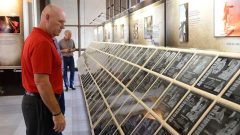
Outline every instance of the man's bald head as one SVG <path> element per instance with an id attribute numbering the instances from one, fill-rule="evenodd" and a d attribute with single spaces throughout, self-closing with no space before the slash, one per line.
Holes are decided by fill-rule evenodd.
<path id="1" fill-rule="evenodd" d="M 65 12 L 59 7 L 55 5 L 51 4 L 48 4 L 43 10 L 41 16 L 40 24 L 39 27 L 51 35 L 52 37 L 57 36 L 58 36 L 61 31 L 64 27 L 65 19 Z"/>

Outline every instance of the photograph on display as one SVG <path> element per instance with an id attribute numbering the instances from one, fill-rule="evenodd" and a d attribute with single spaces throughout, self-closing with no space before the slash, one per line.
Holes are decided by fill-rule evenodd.
<path id="1" fill-rule="evenodd" d="M 188 40 L 188 3 L 186 3 L 179 6 L 179 41 L 182 42 L 187 42 Z"/>
<path id="2" fill-rule="evenodd" d="M 196 87 L 198 88 L 214 94 L 217 94 L 221 92 L 221 91 L 232 77 L 239 69 L 240 65 L 240 60 L 231 58 L 224 57 L 220 57 L 216 59 L 216 60 L 212 65 L 202 77 L 195 86 Z"/>
<path id="3" fill-rule="evenodd" d="M 169 63 L 171 62 L 178 52 L 171 51 L 167 51 L 163 56 L 163 58 L 158 61 L 154 67 L 153 70 L 154 71 L 158 73 L 162 73 Z"/>
<path id="4" fill-rule="evenodd" d="M 134 22 L 133 29 L 133 39 L 135 40 L 139 38 L 139 32 L 138 28 L 139 30 L 138 22 L 136 22 L 135 24 Z"/>
<path id="5" fill-rule="evenodd" d="M 138 113 L 140 114 L 136 114 L 129 116 L 130 117 L 126 120 L 125 121 L 122 125 L 122 129 L 124 133 L 130 135 L 135 128 L 143 118 L 144 116 L 144 114 L 142 113 Z"/>
<path id="6" fill-rule="evenodd" d="M 165 127 L 163 127 L 155 134 L 158 135 L 172 135 L 168 130 L 167 131 Z"/>
<path id="7" fill-rule="evenodd" d="M 157 76 L 153 75 L 149 73 L 149 74 L 145 76 L 146 77 L 142 80 L 141 84 L 138 85 L 134 92 L 135 95 L 139 98 L 141 98 L 153 84 L 154 82 L 157 78 Z"/>
<path id="8" fill-rule="evenodd" d="M 165 75 L 172 78 L 175 78 L 182 68 L 183 68 L 193 55 L 192 53 L 186 53 L 180 52 L 176 57 L 171 65 L 164 71 L 163 75 Z"/>
<path id="9" fill-rule="evenodd" d="M 214 0 L 214 8 L 215 12 L 214 16 L 215 34 L 216 37 L 221 36 L 227 37 L 236 36 L 240 36 L 240 22 L 239 24 L 240 16 L 240 1 L 238 0 Z"/>
<path id="10" fill-rule="evenodd" d="M 115 131 L 116 133 L 117 127 L 118 126 L 116 126 L 114 121 L 112 119 L 100 133 L 102 135 L 112 135 Z"/>
<path id="11" fill-rule="evenodd" d="M 139 59 L 136 64 L 140 65 L 141 66 L 148 60 L 146 59 L 150 59 L 149 58 L 153 53 L 155 50 L 155 49 L 148 48 L 145 52 Z"/>
<path id="12" fill-rule="evenodd" d="M 219 104 L 216 104 L 211 110 L 203 120 L 193 133 L 193 135 L 239 135 L 240 133 L 240 113 L 234 110 L 228 108 Z"/>
<path id="13" fill-rule="evenodd" d="M 227 90 L 223 96 L 223 98 L 227 99 L 234 102 L 238 104 L 240 104 L 240 76 L 237 77 L 237 78 L 231 85 Z"/>
<path id="14" fill-rule="evenodd" d="M 101 119 L 97 124 L 94 129 L 94 133 L 97 135 L 103 130 L 111 119 L 111 116 L 108 111 L 107 111 Z"/>
<path id="15" fill-rule="evenodd" d="M 151 114 L 147 114 L 145 117 L 137 127 L 132 134 L 133 135 L 153 135 L 160 126 L 161 125 L 159 121 L 152 116 Z"/>
<path id="16" fill-rule="evenodd" d="M 184 100 L 178 107 L 175 112 L 171 115 L 167 122 L 169 125 L 173 127 L 176 131 L 182 135 L 183 133 L 184 135 L 188 133 L 196 122 L 207 108 L 210 104 L 212 101 L 206 98 L 199 95 L 193 93 L 189 93 L 187 97 Z"/>
<path id="17" fill-rule="evenodd" d="M 144 38 L 147 39 L 152 39 L 153 29 L 153 19 L 152 21 L 153 17 L 151 16 L 147 16 L 149 17 L 144 17 Z"/>
<path id="18" fill-rule="evenodd" d="M 158 115 L 164 119 L 168 116 L 173 109 L 179 101 L 180 101 L 187 91 L 187 89 L 181 87 L 176 85 L 171 85 L 155 106 L 154 105 L 153 109 Z"/>
<path id="19" fill-rule="evenodd" d="M 120 39 L 124 39 L 124 24 L 121 24 L 120 27 Z"/>
<path id="20" fill-rule="evenodd" d="M 147 48 L 142 48 L 137 54 L 135 58 L 130 62 L 135 63 L 139 62 L 137 61 L 142 61 L 141 58 L 141 56 L 142 58 L 147 50 Z"/>
<path id="21" fill-rule="evenodd" d="M 178 80 L 187 84 L 192 85 L 198 78 L 207 67 L 213 59 L 214 57 L 215 56 L 204 55 L 198 54 L 196 55 L 192 58 L 190 62 L 187 66 L 180 74 L 179 76 L 178 74 L 177 80 Z"/>
<path id="22" fill-rule="evenodd" d="M 0 16 L 0 33 L 20 33 L 20 17 L 18 16 Z"/>
<path id="23" fill-rule="evenodd" d="M 141 82 L 143 79 L 148 73 L 148 72 L 141 70 L 135 77 L 127 87 L 129 90 L 133 92 L 136 88 Z"/>
<path id="24" fill-rule="evenodd" d="M 149 91 L 146 93 L 142 99 L 142 100 L 148 107 L 152 107 L 152 106 L 157 100 L 168 86 L 170 83 L 171 82 L 158 78 L 151 87 Z"/>
<path id="25" fill-rule="evenodd" d="M 163 55 L 166 51 L 164 50 L 156 50 L 158 51 L 154 53 L 154 54 L 148 61 L 145 65 L 144 67 L 148 69 L 152 69 L 153 67 L 157 62 Z"/>

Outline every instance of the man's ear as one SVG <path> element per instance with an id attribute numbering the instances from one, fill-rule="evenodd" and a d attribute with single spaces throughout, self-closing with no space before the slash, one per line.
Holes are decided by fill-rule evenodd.
<path id="1" fill-rule="evenodd" d="M 46 20 L 49 20 L 50 16 L 49 14 L 45 14 L 47 15 L 45 16 Z"/>

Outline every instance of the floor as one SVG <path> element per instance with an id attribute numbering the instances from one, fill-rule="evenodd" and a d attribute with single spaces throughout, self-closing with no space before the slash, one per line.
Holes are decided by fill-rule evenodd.
<path id="1" fill-rule="evenodd" d="M 66 116 L 67 126 L 65 130 L 64 129 L 63 135 L 90 135 L 90 131 L 88 118 L 84 99 L 82 95 L 82 91 L 80 89 L 79 84 L 78 77 L 74 77 L 76 78 L 75 82 L 76 90 L 70 90 L 67 92 L 65 92 L 66 111 L 65 118 Z M 0 96 L 0 134 L 3 135 L 25 135 L 25 126 L 23 118 L 21 111 L 21 104 L 22 96 Z"/>

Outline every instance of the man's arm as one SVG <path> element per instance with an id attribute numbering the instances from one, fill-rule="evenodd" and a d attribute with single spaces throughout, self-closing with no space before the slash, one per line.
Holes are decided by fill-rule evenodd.
<path id="1" fill-rule="evenodd" d="M 54 127 L 55 131 L 56 131 L 60 132 L 64 130 L 65 126 L 65 121 L 64 117 L 62 113 L 59 112 L 61 112 L 61 110 L 57 100 L 54 93 L 52 89 L 52 86 L 49 80 L 49 75 L 45 74 L 34 74 L 34 80 L 37 87 L 39 93 L 44 103 L 53 115 L 60 113 L 58 116 L 53 116 L 53 120 L 55 125 Z"/>

